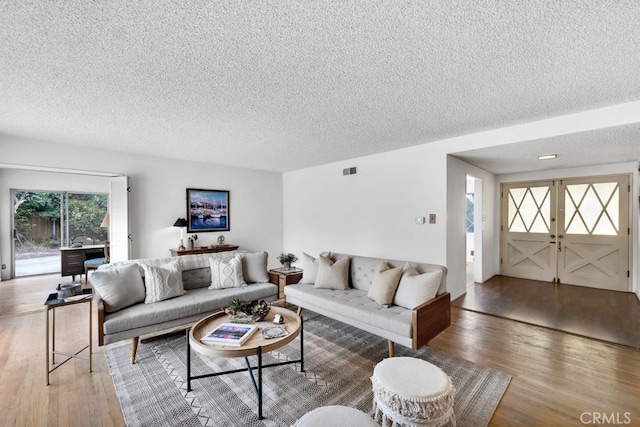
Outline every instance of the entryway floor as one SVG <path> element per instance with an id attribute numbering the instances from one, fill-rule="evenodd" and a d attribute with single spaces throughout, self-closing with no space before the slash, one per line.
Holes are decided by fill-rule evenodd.
<path id="1" fill-rule="evenodd" d="M 467 289 L 467 293 L 453 301 L 452 305 L 468 310 L 497 316 L 590 338 L 622 345 L 640 350 L 640 304 L 635 294 L 597 289 L 585 287 L 498 276 L 494 276 L 483 284 L 476 283 Z"/>

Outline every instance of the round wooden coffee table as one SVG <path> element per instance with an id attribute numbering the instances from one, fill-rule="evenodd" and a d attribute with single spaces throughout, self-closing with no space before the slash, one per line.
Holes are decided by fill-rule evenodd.
<path id="1" fill-rule="evenodd" d="M 204 356 L 211 357 L 244 357 L 248 371 L 258 398 L 258 418 L 263 420 L 262 411 L 262 372 L 263 368 L 299 363 L 304 372 L 303 333 L 303 323 L 302 318 L 292 311 L 284 308 L 271 306 L 269 313 L 263 321 L 256 323 L 260 327 L 274 326 L 273 317 L 279 313 L 284 319 L 283 325 L 289 333 L 282 337 L 268 339 L 263 337 L 260 331 L 256 331 L 242 346 L 231 346 L 207 344 L 202 344 L 199 340 L 222 323 L 229 323 L 230 319 L 224 312 L 219 312 L 209 316 L 196 323 L 191 329 L 187 330 L 187 391 L 191 391 L 191 380 L 199 379 L 241 372 L 246 369 L 239 369 L 212 373 L 203 375 L 191 376 L 191 349 Z M 293 341 L 299 335 L 300 337 L 300 359 L 263 365 L 262 360 L 262 354 L 277 349 Z M 251 366 L 248 356 L 257 356 L 257 365 Z M 257 382 L 252 370 L 257 370 L 258 375 Z"/>

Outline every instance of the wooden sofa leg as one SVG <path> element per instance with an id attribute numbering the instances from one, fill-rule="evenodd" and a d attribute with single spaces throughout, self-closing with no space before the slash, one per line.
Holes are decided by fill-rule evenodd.
<path id="1" fill-rule="evenodd" d="M 395 351 L 395 344 L 393 341 L 389 340 L 388 339 L 388 343 L 389 357 L 394 357 Z"/>
<path id="2" fill-rule="evenodd" d="M 297 315 L 300 316 L 302 312 L 302 307 L 299 306 L 297 310 Z"/>
<path id="3" fill-rule="evenodd" d="M 135 364 L 136 362 L 136 355 L 139 339 L 139 337 L 135 337 L 132 339 L 131 352 L 131 364 Z"/>

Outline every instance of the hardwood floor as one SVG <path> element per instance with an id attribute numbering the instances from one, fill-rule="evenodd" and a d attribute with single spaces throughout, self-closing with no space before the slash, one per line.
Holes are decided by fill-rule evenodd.
<path id="1" fill-rule="evenodd" d="M 605 341 L 640 349 L 640 304 L 635 294 L 583 287 L 499 276 L 495 276 L 484 283 L 477 283 L 467 288 L 467 293 L 454 301 L 452 305 L 470 310 L 502 317 Z"/>
<path id="2" fill-rule="evenodd" d="M 496 426 L 557 426 L 593 424 L 593 413 L 617 416 L 620 421 L 631 420 L 623 425 L 640 425 L 640 352 L 630 349 L 535 326 L 455 308 L 452 308 L 452 325 L 430 343 L 433 347 L 481 365 L 494 367 L 510 373 L 513 378 L 490 424 Z M 0 317 L 0 415 L 0 424 L 8 426 L 123 426 L 124 422 L 104 355 L 104 349 L 94 344 L 94 371 L 89 375 L 87 360 L 72 360 L 51 375 L 51 386 L 45 386 L 44 345 L 44 300 L 60 279 L 58 275 L 41 277 L 0 282 L 0 298 L 2 310 Z M 57 311 L 58 331 L 58 347 L 82 347 L 86 336 L 84 327 L 74 332 L 74 327 L 86 323 L 86 305 L 75 305 Z M 31 289 L 22 298 L 16 287 Z"/>

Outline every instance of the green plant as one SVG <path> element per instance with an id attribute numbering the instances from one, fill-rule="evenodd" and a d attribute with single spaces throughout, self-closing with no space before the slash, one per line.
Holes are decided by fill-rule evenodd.
<path id="1" fill-rule="evenodd" d="M 278 260 L 281 264 L 292 263 L 298 260 L 298 259 L 294 254 L 290 253 L 281 253 L 277 258 Z"/>
<path id="2" fill-rule="evenodd" d="M 244 308 L 247 303 L 247 302 L 239 298 L 234 298 L 231 302 L 229 309 L 233 314 L 243 311 Z"/>

